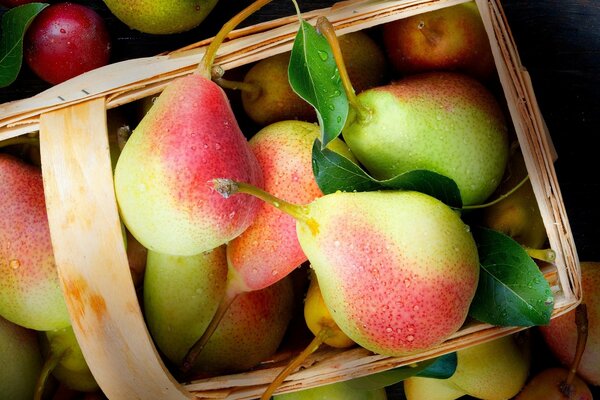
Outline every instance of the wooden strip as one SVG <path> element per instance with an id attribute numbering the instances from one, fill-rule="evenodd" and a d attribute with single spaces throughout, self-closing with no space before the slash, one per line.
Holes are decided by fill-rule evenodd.
<path id="1" fill-rule="evenodd" d="M 124 241 L 116 206 L 106 129 L 106 115 L 104 99 L 100 98 L 44 114 L 40 117 L 40 144 L 46 202 L 53 247 L 62 288 L 65 295 L 74 330 L 93 375 L 109 398 L 120 399 L 187 399 L 191 396 L 170 376 L 153 346 L 144 322 L 132 282 L 124 246 Z"/>

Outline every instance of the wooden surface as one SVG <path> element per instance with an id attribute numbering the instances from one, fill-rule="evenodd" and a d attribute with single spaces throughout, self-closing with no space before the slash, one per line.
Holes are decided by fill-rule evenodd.
<path id="1" fill-rule="evenodd" d="M 556 169 L 560 186 L 581 260 L 600 261 L 600 209 L 598 200 L 600 196 L 600 165 L 597 145 L 600 128 L 600 0 L 504 0 L 502 3 L 524 65 L 530 73 L 539 104 L 558 153 Z M 186 33 L 166 36 L 145 35 L 130 29 L 114 18 L 101 1 L 83 1 L 97 10 L 108 21 L 113 41 L 112 61 L 152 55 L 165 51 L 173 50 L 214 35 L 222 24 L 243 6 L 250 4 L 248 0 L 231 1 L 223 0 L 200 27 Z M 48 87 L 24 67 L 17 82 L 7 88 L 0 89 L 0 103 L 30 96 Z M 243 26 L 294 13 L 293 4 L 288 0 L 278 0 L 267 6 L 245 22 Z M 305 11 L 330 6 L 334 1 L 300 1 L 301 10 Z"/>

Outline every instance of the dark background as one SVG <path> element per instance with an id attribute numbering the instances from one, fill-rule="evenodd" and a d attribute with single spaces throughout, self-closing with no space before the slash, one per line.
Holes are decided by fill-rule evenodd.
<path id="1" fill-rule="evenodd" d="M 539 105 L 558 153 L 558 159 L 555 165 L 559 183 L 581 261 L 600 261 L 600 168 L 597 142 L 600 138 L 600 0 L 503 0 L 502 4 L 524 65 L 530 73 Z M 95 8 L 108 24 L 113 42 L 112 61 L 153 55 L 178 48 L 214 35 L 225 21 L 251 1 L 221 1 L 198 28 L 182 34 L 163 36 L 141 34 L 128 28 L 114 17 L 101 1 L 78 2 Z M 31 96 L 49 87 L 39 80 L 24 66 L 17 81 L 11 87 L 0 89 L 0 103 Z M 266 6 L 242 24 L 243 26 L 295 13 L 291 1 L 278 0 Z M 334 1 L 300 1 L 301 10 L 305 11 L 330 6 Z M 543 357 L 541 351 L 539 355 L 537 366 L 553 361 Z M 595 395 L 600 398 L 599 390 L 595 388 Z"/>

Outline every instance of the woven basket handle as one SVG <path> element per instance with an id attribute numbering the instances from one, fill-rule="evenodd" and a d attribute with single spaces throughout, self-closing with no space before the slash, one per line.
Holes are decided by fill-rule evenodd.
<path id="1" fill-rule="evenodd" d="M 40 120 L 40 142 L 44 187 L 51 235 L 56 263 L 75 333 L 90 368 L 101 388 L 110 399 L 188 399 L 192 397 L 173 378 L 166 369 L 156 351 L 144 322 L 130 274 L 114 193 L 107 134 L 105 102 L 104 97 L 42 114 Z"/>

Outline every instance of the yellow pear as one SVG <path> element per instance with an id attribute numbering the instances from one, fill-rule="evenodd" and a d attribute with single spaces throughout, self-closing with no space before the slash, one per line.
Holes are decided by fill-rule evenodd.
<path id="1" fill-rule="evenodd" d="M 517 394 L 525 384 L 529 370 L 530 362 L 528 353 L 521 348 L 513 335 L 505 337 L 457 351 L 458 362 L 455 373 L 449 379 L 440 379 L 417 377 L 412 377 L 403 382 L 407 400 L 454 400 L 466 395 L 485 400 L 508 400 Z"/>

